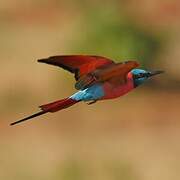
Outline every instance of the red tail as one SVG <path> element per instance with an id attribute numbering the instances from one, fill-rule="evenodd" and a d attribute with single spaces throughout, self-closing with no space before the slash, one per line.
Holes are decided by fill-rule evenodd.
<path id="1" fill-rule="evenodd" d="M 40 106 L 40 107 L 42 111 L 41 111 L 37 113 L 32 115 L 25 118 L 12 123 L 9 125 L 14 125 L 19 123 L 33 118 L 49 112 L 54 113 L 52 112 L 56 112 L 58 111 L 69 107 L 77 103 L 78 102 L 80 102 L 75 100 L 74 100 L 70 98 L 64 98 L 66 99 L 59 100 L 52 103 L 47 104 Z"/>
<path id="2" fill-rule="evenodd" d="M 40 106 L 40 107 L 43 111 L 52 112 L 56 112 L 62 109 L 69 107 L 78 102 L 79 101 L 74 100 L 70 98 L 64 98 L 66 99 L 59 100 L 52 103 L 47 104 L 43 105 Z"/>

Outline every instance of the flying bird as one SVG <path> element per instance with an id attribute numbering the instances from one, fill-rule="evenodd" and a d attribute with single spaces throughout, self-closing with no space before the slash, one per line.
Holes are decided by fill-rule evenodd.
<path id="1" fill-rule="evenodd" d="M 71 106 L 82 101 L 89 103 L 87 104 L 92 104 L 98 101 L 103 100 L 116 98 L 121 96 L 127 93 L 135 88 L 140 85 L 151 77 L 160 74 L 164 71 L 149 71 L 141 69 L 136 69 L 140 64 L 136 61 L 128 61 L 117 63 L 108 58 L 99 56 L 81 55 L 65 55 L 63 56 L 54 56 L 47 58 L 43 59 L 39 59 L 38 62 L 57 66 L 62 68 L 74 74 L 75 80 L 76 80 L 75 87 L 78 91 L 70 97 L 66 98 L 50 103 L 40 106 L 41 111 L 37 113 L 15 122 L 14 122 L 9 125 L 14 125 L 21 122 L 28 120 L 46 113 L 53 113 Z"/>

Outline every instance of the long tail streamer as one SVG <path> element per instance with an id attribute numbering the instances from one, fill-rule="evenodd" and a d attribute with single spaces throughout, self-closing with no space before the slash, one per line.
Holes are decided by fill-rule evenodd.
<path id="1" fill-rule="evenodd" d="M 59 100 L 52 103 L 47 104 L 40 106 L 40 107 L 42 111 L 39 112 L 24 118 L 20 120 L 14 122 L 10 124 L 11 126 L 17 124 L 31 119 L 37 117 L 46 113 L 51 112 L 51 113 L 56 112 L 63 109 L 67 108 L 77 103 L 78 102 L 80 102 L 75 100 L 74 100 L 70 98 L 64 98 L 66 99 Z"/>

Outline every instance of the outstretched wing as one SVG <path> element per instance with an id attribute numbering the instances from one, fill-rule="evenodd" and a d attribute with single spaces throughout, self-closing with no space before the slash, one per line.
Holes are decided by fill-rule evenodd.
<path id="1" fill-rule="evenodd" d="M 39 59 L 38 62 L 46 63 L 49 64 L 61 67 L 62 68 L 69 71 L 70 72 L 75 74 L 75 78 L 77 81 L 80 77 L 93 71 L 99 67 L 115 63 L 113 61 L 107 58 L 99 56 L 80 55 L 66 55 L 64 56 L 54 56 L 44 59 Z"/>
<path id="2" fill-rule="evenodd" d="M 91 73 L 90 73 L 79 78 L 75 85 L 76 89 L 84 89 L 96 83 L 101 82 L 109 81 L 112 84 L 118 84 L 125 83 L 128 72 L 129 72 L 133 69 L 139 66 L 139 63 L 135 61 L 126 61 L 126 62 L 114 64 L 109 65 L 109 66 L 97 68 L 96 70 Z"/>

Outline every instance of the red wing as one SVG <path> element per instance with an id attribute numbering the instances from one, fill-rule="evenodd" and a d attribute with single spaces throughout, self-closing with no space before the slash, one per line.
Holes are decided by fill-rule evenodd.
<path id="1" fill-rule="evenodd" d="M 76 81 L 77 80 L 78 80 L 80 76 L 87 74 L 90 72 L 91 72 L 97 68 L 106 65 L 115 63 L 113 61 L 107 58 L 99 56 L 78 55 L 77 55 L 67 55 L 63 56 L 53 56 L 46 59 L 41 59 L 37 61 L 53 65 L 58 66 L 75 74 Z"/>
<path id="2" fill-rule="evenodd" d="M 123 63 L 121 63 L 113 64 L 103 68 L 98 68 L 93 72 L 80 77 L 78 81 L 77 81 L 75 85 L 76 89 L 84 89 L 96 83 L 101 82 L 109 81 L 110 82 L 113 84 L 120 84 L 124 82 L 126 82 L 126 78 L 128 73 L 129 72 L 133 69 L 139 66 L 139 63 L 135 61 L 127 61 Z"/>

